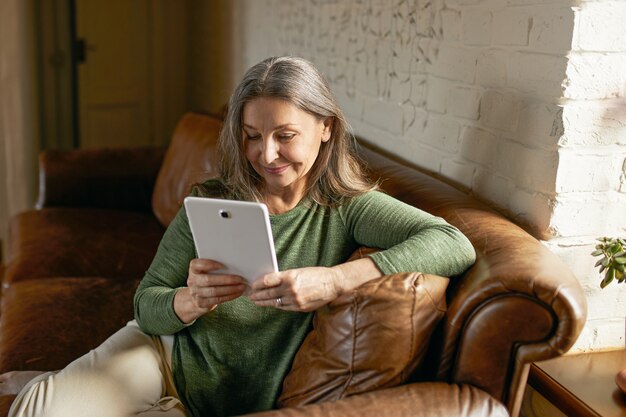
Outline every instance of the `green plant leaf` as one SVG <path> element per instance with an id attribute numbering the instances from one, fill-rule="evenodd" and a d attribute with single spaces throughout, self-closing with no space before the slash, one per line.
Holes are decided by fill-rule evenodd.
<path id="1" fill-rule="evenodd" d="M 611 268 L 608 268 L 607 273 L 606 271 L 605 277 L 601 283 L 601 288 L 604 288 L 612 282 L 615 276 L 615 270 Z"/>
<path id="2" fill-rule="evenodd" d="M 603 254 L 603 251 L 600 249 L 598 249 L 594 251 L 590 254 L 593 256 L 598 256 Z"/>
<path id="3" fill-rule="evenodd" d="M 613 255 L 616 257 L 621 257 L 625 255 L 626 255 L 626 251 L 623 250 Z"/>
<path id="4" fill-rule="evenodd" d="M 605 267 L 608 267 L 610 262 L 610 259 L 608 258 L 604 258 L 603 260 L 602 258 L 602 262 L 601 265 Z"/>
<path id="5" fill-rule="evenodd" d="M 614 261 L 615 263 L 623 265 L 626 264 L 626 257 L 614 257 Z"/>

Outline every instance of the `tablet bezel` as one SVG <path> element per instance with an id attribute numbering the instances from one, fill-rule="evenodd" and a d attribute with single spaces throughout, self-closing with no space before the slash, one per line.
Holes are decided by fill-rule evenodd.
<path id="1" fill-rule="evenodd" d="M 278 266 L 267 206 L 262 203 L 190 196 L 185 198 L 184 204 L 198 257 L 217 261 L 224 264 L 226 268 L 219 271 L 243 276 L 250 285 L 262 275 L 273 272 L 278 272 Z"/>

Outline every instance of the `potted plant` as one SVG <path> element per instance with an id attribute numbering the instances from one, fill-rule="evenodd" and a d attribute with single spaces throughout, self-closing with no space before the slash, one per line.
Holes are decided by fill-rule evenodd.
<path id="1" fill-rule="evenodd" d="M 622 283 L 626 278 L 625 268 L 626 266 L 626 239 L 602 237 L 597 239 L 600 243 L 596 245 L 595 250 L 590 254 L 593 256 L 601 256 L 594 266 L 599 268 L 600 275 L 604 272 L 604 277 L 600 284 L 601 288 L 603 288 L 610 284 L 616 278 L 618 283 Z"/>
<path id="2" fill-rule="evenodd" d="M 597 240 L 601 243 L 596 245 L 595 250 L 590 254 L 593 256 L 600 256 L 601 258 L 596 262 L 595 267 L 599 267 L 600 275 L 604 272 L 604 276 L 600 284 L 601 288 L 604 288 L 616 279 L 618 284 L 624 282 L 626 278 L 625 268 L 626 262 L 626 239 L 602 237 Z M 622 392 L 626 393 L 626 368 L 616 374 L 615 381 Z"/>

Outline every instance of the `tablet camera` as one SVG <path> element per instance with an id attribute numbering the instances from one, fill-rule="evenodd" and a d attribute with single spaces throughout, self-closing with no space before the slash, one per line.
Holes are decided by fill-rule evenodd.
<path id="1" fill-rule="evenodd" d="M 224 210 L 220 210 L 219 213 L 221 218 L 228 219 L 226 218 L 231 218 L 231 213 L 228 211 Z"/>

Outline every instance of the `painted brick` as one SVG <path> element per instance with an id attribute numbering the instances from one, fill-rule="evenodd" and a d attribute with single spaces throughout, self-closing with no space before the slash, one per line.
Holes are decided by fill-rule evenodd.
<path id="1" fill-rule="evenodd" d="M 438 55 L 430 69 L 430 73 L 438 77 L 461 81 L 467 83 L 473 83 L 475 78 L 476 68 L 476 64 L 478 52 L 472 49 L 451 46 L 442 44 L 439 48 Z"/>
<path id="2" fill-rule="evenodd" d="M 394 134 L 401 134 L 403 126 L 403 110 L 401 105 L 384 101 L 379 99 L 365 99 L 364 104 L 363 119 L 378 128 Z"/>
<path id="3" fill-rule="evenodd" d="M 364 139 L 368 142 L 380 147 L 404 159 L 408 159 L 407 155 L 412 144 L 402 137 L 377 128 L 373 126 L 366 121 L 357 121 L 352 125 L 357 136 Z"/>
<path id="4" fill-rule="evenodd" d="M 479 89 L 470 87 L 457 86 L 450 89 L 447 101 L 448 112 L 453 115 L 473 120 L 477 120 L 479 116 L 480 102 L 480 93 Z"/>
<path id="5" fill-rule="evenodd" d="M 582 50 L 591 51 L 613 51 L 617 52 L 626 50 L 626 32 L 624 24 L 626 20 L 626 4 L 622 1 L 613 1 L 611 2 L 585 2 L 580 5 L 579 20 L 579 25 L 575 40 L 578 48 Z"/>
<path id="6" fill-rule="evenodd" d="M 363 65 L 361 66 L 357 66 L 355 77 L 355 83 L 357 90 L 361 92 L 365 95 L 372 97 L 378 97 L 379 93 L 378 85 L 378 81 L 376 73 L 377 69 Z"/>
<path id="7" fill-rule="evenodd" d="M 461 14 L 459 11 L 450 9 L 443 9 L 440 14 L 442 23 L 442 37 L 444 41 L 459 41 L 461 32 Z"/>
<path id="8" fill-rule="evenodd" d="M 493 90 L 489 90 L 484 93 L 481 102 L 481 123 L 485 126 L 511 132 L 517 128 L 519 118 L 520 106 L 520 101 L 515 95 L 507 93 L 503 93 Z"/>
<path id="9" fill-rule="evenodd" d="M 515 220 L 530 227 L 535 234 L 542 236 L 555 236 L 555 233 L 550 223 L 554 204 L 553 199 L 550 195 L 527 190 L 518 187 L 512 194 L 509 200 L 504 206 L 512 213 Z"/>
<path id="10" fill-rule="evenodd" d="M 439 149 L 454 153 L 458 150 L 460 139 L 459 135 L 460 129 L 459 123 L 449 117 L 430 114 L 429 113 L 424 131 L 423 142 L 438 149 Z"/>
<path id="11" fill-rule="evenodd" d="M 413 85 L 410 74 L 400 74 L 396 73 L 389 76 L 389 97 L 390 101 L 396 102 L 401 104 L 411 100 Z"/>
<path id="12" fill-rule="evenodd" d="M 422 140 L 424 133 L 428 116 L 428 112 L 422 108 L 409 105 L 403 105 L 404 115 L 404 124 L 403 129 L 404 133 L 403 136 L 409 140 L 416 141 Z"/>
<path id="13" fill-rule="evenodd" d="M 626 158 L 624 158 L 621 168 L 621 171 L 619 181 L 620 185 L 619 186 L 619 191 L 622 193 L 626 193 Z"/>
<path id="14" fill-rule="evenodd" d="M 515 187 L 512 180 L 493 171 L 482 167 L 477 167 L 472 184 L 472 191 L 493 202 L 504 208 L 513 192 Z"/>
<path id="15" fill-rule="evenodd" d="M 464 160 L 447 158 L 442 161 L 440 169 L 442 175 L 458 183 L 467 189 L 471 188 L 476 167 Z"/>
<path id="16" fill-rule="evenodd" d="M 451 83 L 447 80 L 435 77 L 429 77 L 426 86 L 426 109 L 433 112 L 442 113 L 446 113 L 446 99 L 448 95 L 449 88 Z"/>
<path id="17" fill-rule="evenodd" d="M 489 167 L 495 167 L 497 159 L 499 156 L 497 151 L 498 143 L 497 137 L 489 131 L 473 127 L 464 127 L 461 133 L 461 146 L 460 151 L 462 156 L 468 160 Z"/>
<path id="18" fill-rule="evenodd" d="M 558 236 L 613 236 L 620 231 L 626 230 L 626 219 L 624 215 L 626 211 L 626 196 L 619 193 L 606 192 L 608 193 L 589 193 L 563 194 L 558 197 L 551 223 Z"/>
<path id="19" fill-rule="evenodd" d="M 526 46 L 529 42 L 529 35 L 531 22 L 531 18 L 528 12 L 516 8 L 514 9 L 507 9 L 495 12 L 493 16 L 493 43 L 497 45 L 505 45 Z"/>
<path id="20" fill-rule="evenodd" d="M 419 166 L 427 170 L 438 173 L 440 170 L 441 162 L 447 155 L 447 153 L 442 151 L 425 146 L 418 143 L 411 143 L 412 147 L 404 151 L 405 156 L 407 151 L 410 151 L 410 160 L 415 162 Z"/>
<path id="21" fill-rule="evenodd" d="M 489 0 L 447 0 L 446 3 L 447 5 L 458 6 L 473 6 L 487 4 L 489 3 Z"/>
<path id="22" fill-rule="evenodd" d="M 416 42 L 413 43 L 413 53 L 417 60 L 417 64 L 416 71 L 420 73 L 427 73 L 431 71 L 437 60 L 437 57 L 439 53 L 440 44 L 439 42 L 429 38 L 424 37 L 422 38 L 418 38 Z"/>
<path id="23" fill-rule="evenodd" d="M 399 41 L 395 41 L 392 48 L 391 55 L 391 69 L 396 72 L 409 73 L 415 70 L 417 66 L 417 62 L 416 58 L 411 55 L 409 45 L 405 46 L 401 45 Z"/>
<path id="24" fill-rule="evenodd" d="M 334 92 L 338 103 L 340 107 L 343 111 L 349 120 L 358 119 L 362 119 L 363 113 L 363 103 L 364 101 L 362 96 L 356 93 L 349 95 L 345 90 L 341 89 L 335 89 Z"/>
<path id="25" fill-rule="evenodd" d="M 365 43 L 365 49 L 362 50 L 367 57 L 367 62 L 370 67 L 381 68 L 387 68 L 388 65 L 391 58 L 392 44 L 391 40 L 372 37 L 368 37 Z"/>
<path id="26" fill-rule="evenodd" d="M 577 192 L 591 192 L 618 191 L 620 186 L 620 180 L 619 175 L 623 163 L 623 159 L 626 158 L 626 148 L 624 148 L 624 153 L 615 155 L 610 149 L 603 152 L 594 151 L 590 152 L 562 149 L 559 150 L 559 164 L 556 182 L 556 190 L 558 193 Z"/>
<path id="27" fill-rule="evenodd" d="M 492 20 L 491 12 L 485 9 L 472 9 L 467 9 L 462 12 L 462 37 L 464 44 L 482 46 L 491 44 Z"/>
<path id="28" fill-rule="evenodd" d="M 620 97 L 624 97 L 626 81 L 626 53 L 613 54 L 603 53 L 572 53 L 570 56 L 570 61 L 567 71 L 567 79 L 566 88 L 564 94 L 565 98 L 590 100 L 591 99 L 603 99 Z"/>
<path id="29" fill-rule="evenodd" d="M 425 107 L 426 103 L 427 93 L 427 84 L 428 76 L 418 75 L 411 75 L 411 92 L 410 99 L 411 103 L 417 106 L 421 107 Z"/>
<path id="30" fill-rule="evenodd" d="M 564 134 L 563 121 L 563 107 L 556 103 L 533 100 L 521 103 L 519 122 L 516 132 L 516 140 L 530 146 L 549 150 L 553 150 L 556 146 L 560 138 Z"/>
<path id="31" fill-rule="evenodd" d="M 557 4 L 562 4 L 564 0 L 505 0 L 505 5 L 510 6 L 533 5 L 544 5 L 552 3 Z"/>
<path id="32" fill-rule="evenodd" d="M 558 155 L 556 150 L 550 151 L 527 147 L 517 143 L 508 141 L 500 141 L 499 146 L 499 150 L 500 154 L 510 156 L 507 158 L 499 158 L 497 166 L 499 172 L 504 173 L 510 178 L 514 178 L 517 184 L 527 189 L 544 193 L 550 193 L 554 192 L 554 186 L 556 178 L 558 163 Z"/>
<path id="33" fill-rule="evenodd" d="M 493 49 L 481 51 L 477 59 L 476 84 L 486 87 L 505 87 L 507 78 L 507 63 L 509 52 L 505 50 L 495 50 Z"/>
<path id="34" fill-rule="evenodd" d="M 626 145 L 626 103 L 621 98 L 610 103 L 605 100 L 599 102 L 567 103 L 563 109 L 563 120 L 565 131 L 565 136 L 561 144 L 565 146 L 600 146 L 613 144 L 620 145 Z"/>
<path id="35" fill-rule="evenodd" d="M 507 64 L 507 81 L 508 85 L 526 93 L 530 93 L 540 97 L 558 98 L 562 96 L 563 90 L 562 84 L 566 77 L 568 59 L 564 56 L 533 53 L 518 52 L 511 55 Z"/>
<path id="36" fill-rule="evenodd" d="M 574 10 L 570 7 L 555 6 L 543 7 L 545 8 L 536 9 L 532 19 L 532 27 L 530 32 L 529 41 L 530 46 L 536 51 L 557 52 L 568 52 L 572 47 L 575 18 Z"/>

